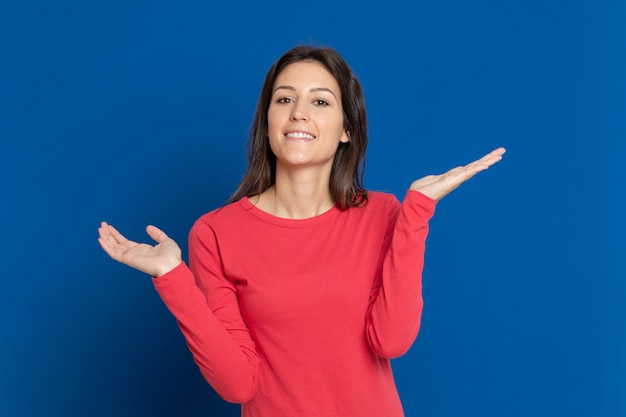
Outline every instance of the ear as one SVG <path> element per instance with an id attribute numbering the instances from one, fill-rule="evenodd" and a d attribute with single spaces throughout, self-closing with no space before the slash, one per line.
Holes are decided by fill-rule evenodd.
<path id="1" fill-rule="evenodd" d="M 345 143 L 351 142 L 350 141 L 350 133 L 346 130 L 345 129 L 340 139 L 340 142 Z"/>

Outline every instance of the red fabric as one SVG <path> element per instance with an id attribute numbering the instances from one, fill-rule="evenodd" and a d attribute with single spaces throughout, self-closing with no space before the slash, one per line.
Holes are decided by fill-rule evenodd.
<path id="1" fill-rule="evenodd" d="M 154 279 L 155 287 L 177 320 L 200 371 L 221 397 L 230 402 L 242 403 L 243 417 L 318 416 L 398 417 L 404 415 L 388 360 L 406 353 L 418 333 L 423 302 L 421 278 L 428 218 L 434 213 L 435 201 L 415 191 L 408 191 L 402 206 L 393 195 L 370 191 L 367 206 L 343 211 L 336 207 L 314 218 L 299 220 L 277 218 L 256 208 L 246 198 L 202 216 L 191 229 L 189 240 L 189 270 L 184 263 L 164 276 Z"/>

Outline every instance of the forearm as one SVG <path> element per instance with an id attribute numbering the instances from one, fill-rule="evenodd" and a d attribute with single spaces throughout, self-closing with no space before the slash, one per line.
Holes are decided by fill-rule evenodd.
<path id="1" fill-rule="evenodd" d="M 243 403 L 251 399 L 257 391 L 257 373 L 259 360 L 252 341 L 238 340 L 232 335 L 238 331 L 234 329 L 227 331 L 224 326 L 211 310 L 204 294 L 200 291 L 190 270 L 183 263 L 167 274 L 153 280 L 154 285 L 166 305 L 175 317 L 196 363 L 205 378 L 221 397 L 230 402 Z M 240 331 L 247 333 L 247 328 Z"/>
<path id="2" fill-rule="evenodd" d="M 428 221 L 434 212 L 435 204 L 434 200 L 411 190 L 407 195 L 398 216 L 391 241 L 384 260 L 382 271 L 382 283 L 378 293 L 371 307 L 370 318 L 367 330 L 368 337 L 371 347 L 379 356 L 389 358 L 401 356 L 409 349 L 416 337 L 420 327 L 423 303 L 422 294 L 422 274 L 424 261 L 425 243 L 428 231 Z"/>

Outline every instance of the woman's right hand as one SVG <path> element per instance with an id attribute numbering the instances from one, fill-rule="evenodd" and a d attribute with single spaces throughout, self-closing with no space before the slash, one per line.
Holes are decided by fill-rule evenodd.
<path id="1" fill-rule="evenodd" d="M 105 252 L 113 259 L 150 275 L 154 277 L 158 277 L 172 270 L 182 262 L 182 252 L 178 245 L 162 231 L 153 225 L 146 228 L 148 235 L 158 243 L 154 246 L 128 240 L 112 226 L 103 221 L 98 229 L 99 235 L 98 241 Z"/>

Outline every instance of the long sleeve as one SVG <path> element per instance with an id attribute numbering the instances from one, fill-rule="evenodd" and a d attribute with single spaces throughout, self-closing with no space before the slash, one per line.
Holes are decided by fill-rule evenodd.
<path id="1" fill-rule="evenodd" d="M 178 323 L 200 372 L 221 397 L 229 402 L 244 403 L 253 398 L 257 390 L 258 380 L 259 357 L 255 350 L 255 345 L 240 312 L 235 287 L 224 274 L 219 254 L 219 247 L 211 228 L 199 220 L 190 231 L 189 244 L 190 269 L 184 264 L 179 265 L 176 269 L 161 277 L 153 279 L 155 287 L 168 308 L 176 318 Z"/>
<path id="2" fill-rule="evenodd" d="M 428 221 L 433 215 L 436 202 L 428 197 L 416 191 L 408 191 L 399 210 L 390 210 L 388 226 L 381 254 L 382 266 L 376 279 L 369 310 L 367 325 L 367 334 L 370 345 L 377 355 L 386 358 L 392 358 L 400 356 L 408 350 L 414 341 L 419 331 L 423 304 L 422 293 L 422 273 L 424 261 L 425 242 L 428 231 Z"/>
<path id="3" fill-rule="evenodd" d="M 338 206 L 310 219 L 283 219 L 264 212 L 245 198 L 204 215 L 194 224 L 189 237 L 189 268 L 184 264 L 154 281 L 155 287 L 177 320 L 200 371 L 220 396 L 231 402 L 242 403 L 242 417 L 326 416 L 399 417 L 403 415 L 402 406 L 395 386 L 389 358 L 404 352 L 411 344 L 419 328 L 421 309 L 421 274 L 428 218 L 433 214 L 434 202 L 421 194 L 410 191 L 402 205 L 394 195 L 370 191 L 367 205 L 341 210 Z"/>

